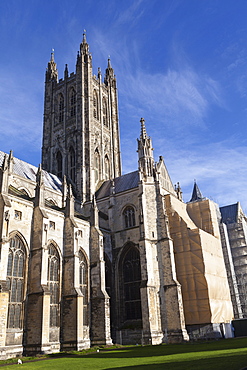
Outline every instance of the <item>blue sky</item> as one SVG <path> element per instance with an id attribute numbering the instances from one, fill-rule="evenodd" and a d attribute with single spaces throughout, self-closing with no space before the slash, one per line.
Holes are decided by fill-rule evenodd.
<path id="1" fill-rule="evenodd" d="M 184 201 L 189 201 L 195 178 L 203 195 L 223 205 L 240 202 L 247 213 L 246 179 L 247 172 L 247 1 L 243 0 L 81 0 L 9 0 L 0 2 L 0 150 L 7 152 L 12 148 L 15 156 L 35 165 L 39 165 L 42 132 L 44 81 L 45 70 L 53 47 L 60 78 L 63 78 L 64 64 L 68 64 L 70 73 L 75 70 L 76 57 L 84 28 L 93 58 L 94 74 L 99 66 L 104 73 L 109 55 L 117 77 L 122 151 L 123 173 L 137 169 L 136 139 L 140 132 L 140 118 L 145 117 L 148 135 L 152 136 L 155 160 L 162 154 L 174 184 L 179 181 L 182 188 Z"/>

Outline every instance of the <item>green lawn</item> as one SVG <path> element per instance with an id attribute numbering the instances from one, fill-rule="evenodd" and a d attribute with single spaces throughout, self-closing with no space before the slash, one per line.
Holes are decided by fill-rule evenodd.
<path id="1" fill-rule="evenodd" d="M 94 352 L 84 353 L 76 352 L 58 358 L 54 357 L 34 362 L 25 362 L 25 357 L 23 361 L 22 369 L 58 369 L 62 370 L 79 369 L 85 369 L 89 370 L 100 369 L 141 369 L 154 370 L 158 369 L 177 370 L 237 370 L 243 369 L 247 364 L 247 338 L 237 339 L 229 339 L 204 343 L 150 346 L 137 346 L 111 350 L 107 349 L 100 349 L 99 353 Z M 2 368 L 6 370 L 10 369 L 14 370 L 18 365 L 9 365 Z"/>

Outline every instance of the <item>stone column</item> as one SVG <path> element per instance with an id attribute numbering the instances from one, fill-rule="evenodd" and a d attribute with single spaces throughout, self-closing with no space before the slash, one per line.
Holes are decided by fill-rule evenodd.
<path id="1" fill-rule="evenodd" d="M 66 204 L 64 231 L 64 244 L 63 263 L 62 286 L 61 322 L 61 344 L 62 350 L 80 350 L 84 348 L 88 348 L 90 344 L 88 339 L 84 338 L 83 329 L 83 301 L 84 297 L 78 287 L 76 287 L 76 279 L 75 274 L 79 274 L 79 262 L 78 260 L 75 242 L 75 234 L 77 227 L 77 225 L 74 219 L 74 199 L 72 195 L 72 191 L 71 186 L 69 186 Z"/>

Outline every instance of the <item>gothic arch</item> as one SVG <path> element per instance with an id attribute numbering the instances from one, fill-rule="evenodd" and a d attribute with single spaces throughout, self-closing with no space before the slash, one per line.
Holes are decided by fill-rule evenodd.
<path id="1" fill-rule="evenodd" d="M 31 194 L 30 194 L 29 190 L 24 187 L 21 187 L 17 189 L 24 195 L 29 197 L 30 198 L 31 198 Z"/>
<path id="2" fill-rule="evenodd" d="M 57 203 L 53 198 L 49 197 L 50 198 L 46 198 L 45 201 L 46 202 L 50 205 L 53 206 L 57 206 Z"/>
<path id="3" fill-rule="evenodd" d="M 118 294 L 120 326 L 124 325 L 127 321 L 127 323 L 131 321 L 134 326 L 139 328 L 142 324 L 141 296 L 140 290 L 141 282 L 141 271 L 140 254 L 139 249 L 133 242 L 128 242 L 123 248 L 118 261 L 118 269 L 117 267 L 119 284 L 118 290 Z"/>
<path id="4" fill-rule="evenodd" d="M 22 234 L 17 230 L 12 230 L 9 234 L 9 242 L 10 240 L 10 239 L 16 236 L 19 237 L 23 244 L 24 244 L 27 256 L 29 255 L 29 249 L 28 244 L 26 240 L 26 239 L 23 234 Z"/>

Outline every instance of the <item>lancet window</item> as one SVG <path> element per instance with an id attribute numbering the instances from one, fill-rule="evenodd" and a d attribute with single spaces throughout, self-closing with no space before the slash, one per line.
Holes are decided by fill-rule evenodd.
<path id="1" fill-rule="evenodd" d="M 100 155 L 98 151 L 98 149 L 96 149 L 94 155 L 94 161 L 95 177 L 95 181 L 96 183 L 99 179 L 100 173 Z"/>
<path id="2" fill-rule="evenodd" d="M 76 115 L 76 93 L 74 88 L 72 88 L 70 94 L 70 116 L 73 117 Z"/>
<path id="3" fill-rule="evenodd" d="M 59 123 L 62 123 L 64 119 L 64 98 L 62 94 L 60 94 L 59 97 L 59 105 L 58 103 L 59 111 Z"/>
<path id="4" fill-rule="evenodd" d="M 47 280 L 48 288 L 50 292 L 50 326 L 53 327 L 59 326 L 59 311 L 60 289 L 60 266 L 59 268 L 60 262 L 59 255 L 57 250 L 54 245 L 50 244 L 48 254 L 48 273 Z"/>
<path id="5" fill-rule="evenodd" d="M 84 325 L 88 325 L 88 266 L 86 258 L 83 252 L 80 249 L 79 254 L 79 286 L 81 291 L 83 295 L 83 321 Z"/>
<path id="6" fill-rule="evenodd" d="M 110 177 L 110 164 L 108 156 L 106 155 L 104 160 L 105 172 L 105 180 L 108 180 Z"/>
<path id="7" fill-rule="evenodd" d="M 75 152 L 72 146 L 71 146 L 69 150 L 69 156 L 68 160 L 69 172 L 68 170 L 70 177 L 70 178 L 74 183 L 75 181 Z"/>
<path id="8" fill-rule="evenodd" d="M 98 95 L 96 91 L 97 90 L 94 90 L 93 95 L 93 108 L 94 106 L 93 110 L 94 118 L 98 120 L 99 120 L 99 108 L 98 99 Z"/>
<path id="9" fill-rule="evenodd" d="M 58 151 L 56 155 L 57 169 L 57 176 L 60 178 L 62 178 L 62 171 L 63 173 L 62 169 L 63 165 L 62 167 L 62 156 L 60 151 Z"/>
<path id="10" fill-rule="evenodd" d="M 9 298 L 8 313 L 8 317 L 7 328 L 22 328 L 23 316 L 24 285 L 25 283 L 25 274 L 26 254 L 24 245 L 20 238 L 16 235 L 15 237 L 11 238 L 10 243 L 8 258 L 7 273 L 7 286 L 10 293 Z"/>
<path id="11" fill-rule="evenodd" d="M 107 103 L 105 98 L 103 98 L 102 106 L 103 110 L 103 123 L 107 128 L 108 126 L 108 116 L 107 107 Z"/>

